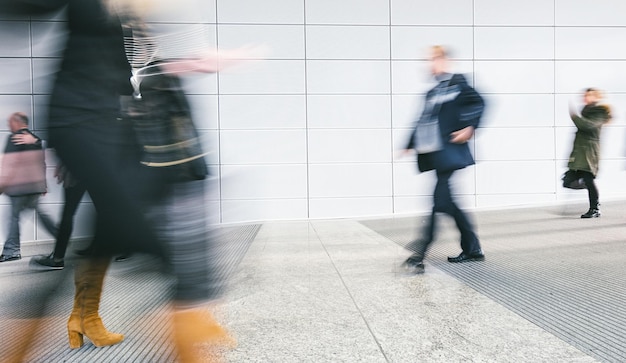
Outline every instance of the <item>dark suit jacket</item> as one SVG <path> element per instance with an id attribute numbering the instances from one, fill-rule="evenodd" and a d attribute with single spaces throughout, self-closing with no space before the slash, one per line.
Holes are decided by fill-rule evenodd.
<path id="1" fill-rule="evenodd" d="M 431 170 L 444 171 L 457 170 L 474 164 L 474 160 L 467 143 L 461 144 L 456 144 L 449 142 L 451 132 L 457 131 L 469 126 L 478 128 L 484 107 L 484 102 L 482 98 L 467 82 L 464 76 L 460 74 L 454 74 L 449 82 L 448 87 L 457 86 L 460 92 L 456 98 L 442 104 L 439 110 L 438 115 L 439 124 L 443 146 L 442 150 L 424 154 L 418 154 L 418 167 L 419 171 L 427 171 Z M 417 122 L 408 141 L 406 148 L 410 149 L 414 148 L 414 137 L 417 130 Z M 429 91 L 426 97 L 431 96 L 434 88 Z"/>

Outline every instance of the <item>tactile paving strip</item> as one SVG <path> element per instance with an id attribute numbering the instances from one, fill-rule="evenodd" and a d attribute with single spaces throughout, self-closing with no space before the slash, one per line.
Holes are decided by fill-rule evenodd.
<path id="1" fill-rule="evenodd" d="M 460 251 L 457 232 L 449 220 L 443 222 L 442 235 L 432 245 L 427 255 L 426 263 L 437 267 L 528 320 L 600 361 L 609 362 L 626 362 L 626 258 L 626 244 L 622 238 L 624 227 L 623 221 L 610 222 L 604 221 L 599 225 L 581 225 L 580 219 L 561 221 L 540 216 L 536 219 L 521 220 L 512 213 L 510 221 L 505 213 L 480 224 L 483 249 L 486 253 L 486 261 L 458 264 L 448 263 L 445 257 L 457 255 Z M 362 224 L 403 247 L 416 237 L 420 217 L 360 221 Z"/>
<path id="2" fill-rule="evenodd" d="M 66 268 L 61 271 L 33 272 L 28 270 L 27 262 L 23 260 L 0 269 L 0 286 L 4 286 L 0 298 L 0 317 L 2 324 L 0 335 L 4 346 L 10 347 L 0 354 L 7 355 L 16 349 L 18 343 L 10 332 L 21 329 L 25 322 L 13 318 L 11 304 L 17 302 L 30 302 L 23 297 L 39 287 L 31 302 L 35 303 L 44 292 L 53 295 L 47 302 L 47 317 L 39 331 L 36 343 L 31 345 L 29 362 L 38 363 L 64 362 L 71 363 L 107 363 L 134 362 L 167 363 L 176 361 L 176 355 L 169 341 L 168 305 L 171 294 L 171 280 L 156 271 L 157 265 L 144 256 L 133 256 L 128 261 L 112 263 L 106 278 L 100 311 L 106 326 L 110 331 L 125 333 L 125 342 L 114 346 L 97 348 L 85 337 L 85 346 L 71 351 L 68 346 L 66 324 L 73 298 L 72 259 L 66 260 Z M 220 259 L 212 262 L 219 264 L 222 276 L 226 278 L 234 272 L 260 229 L 261 224 L 218 228 L 213 231 L 213 242 L 220 245 Z"/>

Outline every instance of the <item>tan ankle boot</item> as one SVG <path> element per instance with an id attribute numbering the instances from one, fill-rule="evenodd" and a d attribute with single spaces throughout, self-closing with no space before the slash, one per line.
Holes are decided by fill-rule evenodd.
<path id="1" fill-rule="evenodd" d="M 97 259 L 90 259 L 81 263 L 76 267 L 75 274 L 75 293 L 74 306 L 67 325 L 68 329 L 69 342 L 70 348 L 75 349 L 80 347 L 84 344 L 83 335 L 88 337 L 96 347 L 102 347 L 116 344 L 124 340 L 124 335 L 110 332 L 105 328 L 99 315 L 99 306 L 104 278 L 107 269 L 110 262 L 109 258 L 99 258 Z"/>
<path id="2" fill-rule="evenodd" d="M 180 363 L 194 363 L 207 362 L 205 357 L 197 351 L 196 344 L 206 344 L 215 347 L 219 346 L 232 347 L 236 346 L 236 340 L 229 335 L 227 331 L 218 324 L 210 313 L 204 309 L 184 309 L 173 312 L 173 338 L 179 357 Z M 217 362 L 221 361 L 218 357 L 214 357 L 211 362 Z"/>

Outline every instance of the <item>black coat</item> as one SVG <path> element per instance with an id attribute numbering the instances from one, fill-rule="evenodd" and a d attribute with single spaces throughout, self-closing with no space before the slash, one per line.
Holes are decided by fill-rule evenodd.
<path id="1" fill-rule="evenodd" d="M 68 37 L 63 54 L 63 59 L 56 75 L 50 101 L 49 127 L 63 126 L 92 118 L 99 118 L 107 115 L 117 117 L 120 112 L 120 95 L 133 93 L 130 82 L 131 68 L 126 57 L 124 46 L 124 35 L 121 23 L 117 16 L 109 14 L 102 0 L 1 0 L 0 5 L 0 13 L 8 13 L 29 15 L 49 13 L 67 7 L 67 27 Z"/>
<path id="2" fill-rule="evenodd" d="M 457 86 L 460 92 L 456 98 L 442 104 L 438 113 L 438 117 L 443 147 L 441 150 L 423 154 L 418 154 L 418 171 L 427 171 L 431 170 L 444 171 L 456 170 L 475 164 L 474 160 L 467 143 L 457 144 L 449 142 L 451 133 L 469 126 L 478 127 L 484 108 L 484 100 L 467 82 L 464 76 L 460 74 L 454 74 L 449 82 L 448 87 Z M 407 144 L 406 149 L 414 148 L 414 137 L 417 130 L 417 122 Z M 435 91 L 434 87 L 427 93 L 426 98 L 430 97 Z"/>

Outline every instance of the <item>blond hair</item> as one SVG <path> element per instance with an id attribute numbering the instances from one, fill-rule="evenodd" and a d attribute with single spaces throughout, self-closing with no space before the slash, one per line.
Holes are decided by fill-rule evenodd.
<path id="1" fill-rule="evenodd" d="M 448 53 L 445 47 L 441 45 L 432 45 L 431 48 L 432 55 L 435 57 L 442 58 L 448 58 Z"/>

